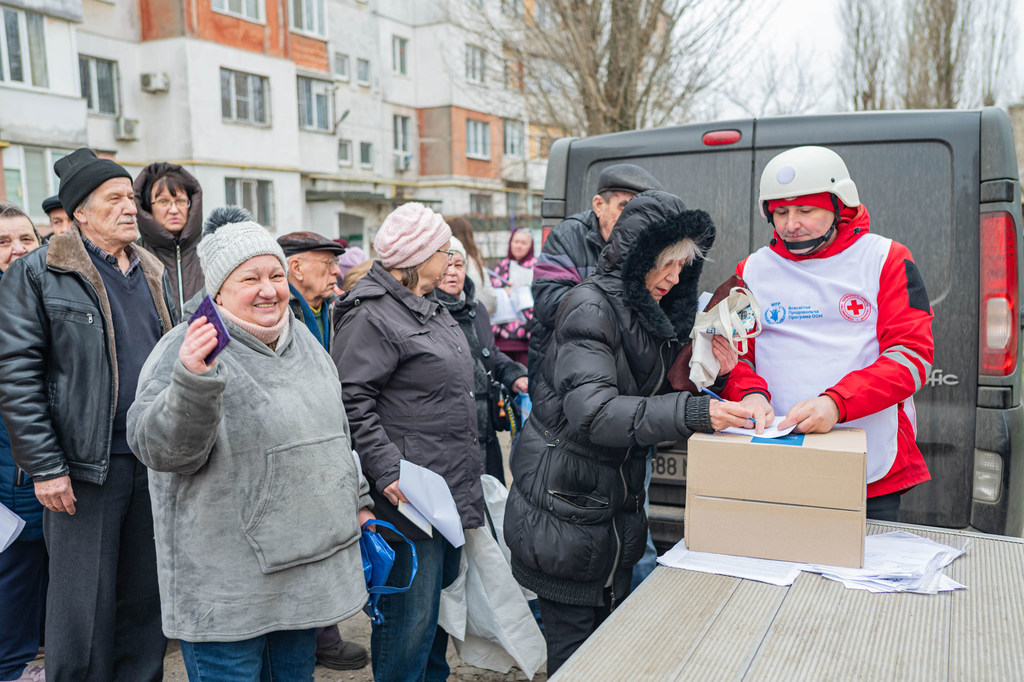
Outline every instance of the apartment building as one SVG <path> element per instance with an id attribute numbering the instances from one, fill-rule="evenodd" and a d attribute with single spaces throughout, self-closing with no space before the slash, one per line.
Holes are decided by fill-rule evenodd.
<path id="1" fill-rule="evenodd" d="M 51 163 L 65 152 L 85 144 L 115 158 L 133 173 L 156 159 L 181 163 L 201 181 L 207 208 L 227 203 L 243 205 L 277 234 L 305 228 L 364 243 L 395 204 L 420 200 L 449 215 L 473 213 L 513 222 L 537 212 L 546 163 L 530 144 L 531 124 L 520 92 L 508 76 L 499 43 L 481 44 L 460 27 L 459 12 L 500 11 L 499 0 L 32 0 L 0 0 L 0 15 L 8 29 L 0 32 L 0 137 L 4 174 L 0 192 L 42 220 L 40 201 L 57 190 Z"/>

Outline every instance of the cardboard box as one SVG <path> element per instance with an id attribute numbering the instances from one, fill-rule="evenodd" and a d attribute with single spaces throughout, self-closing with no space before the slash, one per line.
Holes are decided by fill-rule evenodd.
<path id="1" fill-rule="evenodd" d="M 836 429 L 826 434 L 811 434 L 775 440 L 729 434 L 694 434 L 687 443 L 686 544 L 690 550 L 771 559 L 852 567 L 862 567 L 865 529 L 865 496 L 866 438 L 862 429 Z"/>

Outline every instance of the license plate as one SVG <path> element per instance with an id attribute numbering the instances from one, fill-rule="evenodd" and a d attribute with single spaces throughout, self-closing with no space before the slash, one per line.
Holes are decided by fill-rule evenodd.
<path id="1" fill-rule="evenodd" d="M 658 451 L 654 459 L 652 465 L 652 481 L 671 482 L 680 484 L 685 482 L 685 455 L 668 452 L 662 452 Z"/>

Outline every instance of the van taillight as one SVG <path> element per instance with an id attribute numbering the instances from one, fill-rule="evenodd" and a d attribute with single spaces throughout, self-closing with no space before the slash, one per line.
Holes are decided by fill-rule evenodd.
<path id="1" fill-rule="evenodd" d="M 1012 215 L 1004 212 L 982 214 L 980 220 L 981 273 L 980 278 L 980 373 L 989 376 L 1006 376 L 1016 369 L 1019 325 L 1017 248 L 1016 231 Z"/>
<path id="2" fill-rule="evenodd" d="M 710 146 L 730 144 L 737 142 L 741 139 L 741 131 L 728 129 L 730 130 L 720 130 L 707 132 L 701 137 L 704 144 Z"/>

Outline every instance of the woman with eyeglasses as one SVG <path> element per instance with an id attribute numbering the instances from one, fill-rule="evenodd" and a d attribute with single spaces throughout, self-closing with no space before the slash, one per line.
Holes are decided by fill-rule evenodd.
<path id="1" fill-rule="evenodd" d="M 156 162 L 144 168 L 135 179 L 134 184 L 138 226 L 142 246 L 156 255 L 164 265 L 169 282 L 170 299 L 175 303 L 176 311 L 171 311 L 179 320 L 185 303 L 204 286 L 204 280 L 196 249 L 202 237 L 202 191 L 197 179 L 179 165 L 162 162 Z"/>
<path id="2" fill-rule="evenodd" d="M 379 607 L 386 621 L 372 628 L 371 655 L 374 677 L 379 682 L 391 680 L 445 680 L 450 672 L 445 657 L 449 636 L 437 625 L 441 590 L 457 578 L 462 553 L 435 530 L 429 537 L 397 511 L 399 503 L 406 501 L 399 478 L 403 459 L 442 475 L 455 501 L 464 529 L 483 526 L 482 466 L 477 429 L 472 351 L 458 323 L 433 294 L 451 259 L 451 230 L 441 216 L 418 202 L 401 205 L 386 218 L 373 241 L 377 257 L 369 271 L 337 304 L 340 321 L 330 354 L 337 363 L 354 449 L 359 453 L 378 517 L 393 523 L 415 544 L 419 566 L 411 587 L 406 593 L 380 595 Z M 388 584 L 405 587 L 411 575 L 412 557 L 406 543 L 393 542 L 396 558 Z"/>

